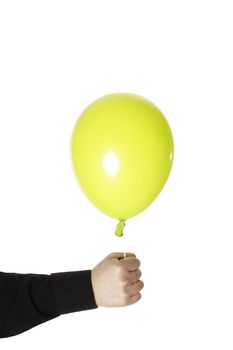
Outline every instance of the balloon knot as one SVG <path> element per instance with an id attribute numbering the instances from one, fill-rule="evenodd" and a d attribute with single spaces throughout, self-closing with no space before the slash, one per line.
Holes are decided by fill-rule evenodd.
<path id="1" fill-rule="evenodd" d="M 123 236 L 123 231 L 125 224 L 125 220 L 120 220 L 116 227 L 116 231 L 115 232 L 116 236 L 121 237 Z"/>

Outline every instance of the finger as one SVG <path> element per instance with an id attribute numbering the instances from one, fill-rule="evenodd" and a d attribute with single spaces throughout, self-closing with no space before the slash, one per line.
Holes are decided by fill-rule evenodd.
<path id="1" fill-rule="evenodd" d="M 133 271 L 137 270 L 140 266 L 141 264 L 139 260 L 135 257 L 133 257 L 129 256 L 131 257 L 126 257 L 126 258 L 119 261 L 122 262 L 120 263 L 125 264 L 125 265 L 128 271 Z"/>
<path id="2" fill-rule="evenodd" d="M 138 293 L 130 297 L 129 301 L 129 305 L 133 304 L 140 300 L 142 296 L 141 297 L 141 293 Z"/>
<path id="3" fill-rule="evenodd" d="M 127 286 L 127 290 L 130 296 L 131 296 L 140 292 L 143 288 L 144 287 L 144 283 L 140 280 L 132 284 L 130 284 Z"/>
<path id="4" fill-rule="evenodd" d="M 133 253 L 130 253 L 126 252 L 128 253 L 120 252 L 114 252 L 116 253 L 112 253 L 107 256 L 107 258 L 112 259 L 124 259 L 126 253 L 127 258 L 128 257 L 135 257 L 137 256 Z"/>
<path id="5" fill-rule="evenodd" d="M 129 281 L 131 284 L 137 282 L 140 278 L 142 274 L 142 273 L 139 269 L 135 271 L 129 273 Z"/>

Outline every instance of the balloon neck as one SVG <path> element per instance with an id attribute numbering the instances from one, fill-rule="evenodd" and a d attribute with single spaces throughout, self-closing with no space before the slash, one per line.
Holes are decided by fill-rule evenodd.
<path id="1" fill-rule="evenodd" d="M 123 236 L 123 231 L 125 224 L 125 220 L 120 220 L 116 227 L 116 228 L 115 232 L 116 236 L 121 237 Z"/>

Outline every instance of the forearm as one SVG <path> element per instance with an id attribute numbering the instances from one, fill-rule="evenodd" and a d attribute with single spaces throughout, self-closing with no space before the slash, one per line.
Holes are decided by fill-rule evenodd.
<path id="1" fill-rule="evenodd" d="M 63 314 L 95 308 L 97 307 L 94 296 L 91 281 L 91 270 L 83 271 L 59 272 L 50 275 L 40 274 L 29 274 L 7 273 L 0 272 L 0 338 L 16 335 L 42 323 L 50 320 Z"/>

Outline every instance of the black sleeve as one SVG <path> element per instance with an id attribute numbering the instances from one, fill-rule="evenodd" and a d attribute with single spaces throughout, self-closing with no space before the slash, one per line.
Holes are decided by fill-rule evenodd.
<path id="1" fill-rule="evenodd" d="M 79 311 L 97 308 L 94 296 L 91 279 L 91 270 L 77 271 L 53 273 L 49 275 L 43 274 L 34 274 L 30 273 L 26 274 L 0 272 L 0 338 L 8 337 L 16 335 L 26 331 L 33 327 L 57 317 L 63 314 Z"/>

